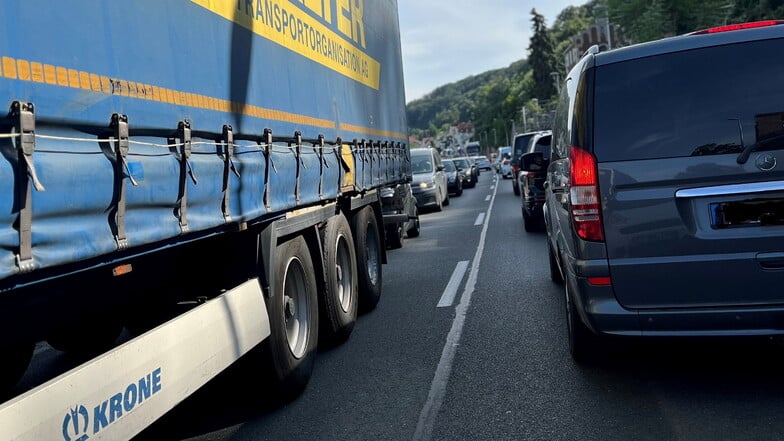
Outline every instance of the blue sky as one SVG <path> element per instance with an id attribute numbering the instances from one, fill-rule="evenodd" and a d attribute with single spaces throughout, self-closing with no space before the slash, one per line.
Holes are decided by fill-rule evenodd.
<path id="1" fill-rule="evenodd" d="M 545 16 L 548 27 L 552 25 L 558 13 L 570 5 L 579 5 L 586 2 L 577 0 L 398 0 L 407 103 L 421 97 L 442 85 L 490 70 L 507 66 L 517 60 L 527 57 L 527 49 L 531 33 L 530 10 L 534 8 Z"/>

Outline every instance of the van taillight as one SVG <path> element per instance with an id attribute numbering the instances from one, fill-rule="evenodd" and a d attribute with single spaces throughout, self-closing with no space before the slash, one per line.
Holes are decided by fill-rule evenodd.
<path id="1" fill-rule="evenodd" d="M 778 25 L 784 24 L 784 20 L 766 20 L 764 21 L 750 22 L 746 23 L 726 25 L 693 32 L 689 35 L 695 35 L 710 34 L 733 31 Z"/>
<path id="2" fill-rule="evenodd" d="M 591 241 L 604 241 L 601 215 L 600 196 L 598 186 L 598 174 L 596 160 L 592 154 L 578 147 L 572 146 L 570 153 L 570 209 L 574 226 L 579 237 Z"/>

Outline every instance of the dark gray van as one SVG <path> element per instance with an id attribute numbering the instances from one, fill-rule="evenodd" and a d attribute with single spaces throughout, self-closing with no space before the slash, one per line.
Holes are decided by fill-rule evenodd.
<path id="1" fill-rule="evenodd" d="M 556 112 L 551 157 L 547 172 L 545 214 L 552 280 L 564 283 L 571 355 L 577 362 L 591 356 L 603 336 L 747 336 L 784 334 L 784 56 L 784 21 L 719 28 L 602 53 L 591 49 L 567 76 Z"/>

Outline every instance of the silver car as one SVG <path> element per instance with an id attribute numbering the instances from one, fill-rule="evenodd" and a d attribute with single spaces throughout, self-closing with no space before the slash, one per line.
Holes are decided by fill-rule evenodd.
<path id="1" fill-rule="evenodd" d="M 449 205 L 449 197 L 447 187 L 447 179 L 441 159 L 440 154 L 435 149 L 427 148 L 411 149 L 411 166 L 413 178 L 412 186 L 412 190 L 417 200 L 417 205 L 421 208 L 432 207 L 437 211 L 441 211 L 443 206 Z"/>

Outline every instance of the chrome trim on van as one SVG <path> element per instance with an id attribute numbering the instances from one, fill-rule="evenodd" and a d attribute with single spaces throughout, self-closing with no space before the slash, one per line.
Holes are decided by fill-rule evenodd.
<path id="1" fill-rule="evenodd" d="M 721 196 L 766 192 L 777 191 L 784 191 L 784 181 L 769 181 L 767 182 L 759 182 L 743 184 L 737 184 L 716 186 L 678 190 L 675 194 L 675 198 L 689 198 L 698 197 Z"/>

